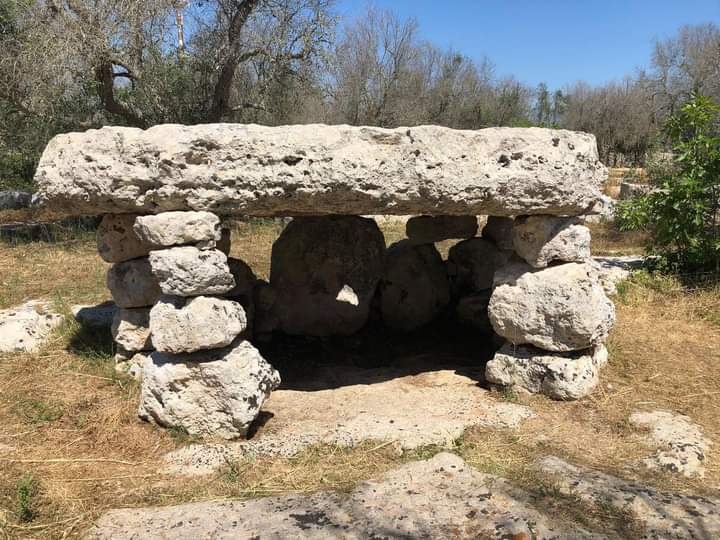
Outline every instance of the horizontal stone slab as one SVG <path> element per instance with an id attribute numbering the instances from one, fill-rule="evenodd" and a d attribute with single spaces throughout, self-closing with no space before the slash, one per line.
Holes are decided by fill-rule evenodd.
<path id="1" fill-rule="evenodd" d="M 222 215 L 275 216 L 321 215 L 326 214 L 520 215 L 527 214 L 578 215 L 589 213 L 600 197 L 600 186 L 608 173 L 598 159 L 595 136 L 583 133 L 539 128 L 491 128 L 473 131 L 430 126 L 390 129 L 345 126 L 303 125 L 275 127 L 231 124 L 212 124 L 195 126 L 159 125 L 144 131 L 136 128 L 112 127 L 59 135 L 50 141 L 40 161 L 36 176 L 41 204 L 69 215 L 111 213 L 155 213 L 177 210 L 207 210 Z"/>

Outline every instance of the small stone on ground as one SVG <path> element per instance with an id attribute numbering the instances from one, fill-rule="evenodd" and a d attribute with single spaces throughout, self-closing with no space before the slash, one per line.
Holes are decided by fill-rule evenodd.
<path id="1" fill-rule="evenodd" d="M 0 310 L 0 353 L 27 352 L 36 352 L 49 336 L 53 329 L 61 323 L 62 316 L 52 311 L 48 302 L 41 300 L 32 300 L 10 309 Z"/>
<path id="2" fill-rule="evenodd" d="M 72 306 L 71 311 L 76 321 L 83 326 L 91 328 L 108 328 L 112 325 L 113 319 L 118 309 L 117 305 L 112 301 L 108 301 L 95 305 L 89 304 L 85 305 L 81 304 Z"/>

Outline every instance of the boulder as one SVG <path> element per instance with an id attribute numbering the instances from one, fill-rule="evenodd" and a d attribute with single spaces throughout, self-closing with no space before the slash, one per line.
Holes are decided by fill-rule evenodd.
<path id="1" fill-rule="evenodd" d="M 428 244 L 442 241 L 450 239 L 465 239 L 474 237 L 477 233 L 478 225 L 477 216 L 468 215 L 466 216 L 418 216 L 410 218 L 406 224 L 406 235 L 412 244 Z"/>
<path id="2" fill-rule="evenodd" d="M 280 375 L 248 341 L 242 341 L 228 348 L 189 354 L 175 355 L 159 352 L 152 353 L 144 364 L 139 417 L 166 427 L 177 427 L 185 430 L 191 435 L 214 435 L 229 439 L 243 437 L 271 392 L 280 384 Z"/>
<path id="3" fill-rule="evenodd" d="M 591 239 L 590 230 L 577 218 L 563 218 L 551 216 L 523 216 L 515 219 L 512 232 L 513 243 L 516 253 L 532 266 L 536 268 L 543 268 L 553 261 L 569 262 L 584 262 L 590 259 L 590 247 Z"/>
<path id="4" fill-rule="evenodd" d="M 615 320 L 615 311 L 612 303 L 607 297 L 593 267 L 588 264 L 569 263 L 537 270 L 522 262 L 513 262 L 497 271 L 495 278 L 495 285 L 489 306 L 489 316 L 495 332 L 516 345 L 531 344 L 544 350 L 560 352 L 588 349 L 605 340 Z"/>
<path id="5" fill-rule="evenodd" d="M 204 250 L 191 246 L 184 246 L 150 252 L 149 259 L 153 274 L 157 278 L 162 294 L 180 296 L 190 296 L 224 294 L 231 290 L 236 285 L 227 263 L 227 257 L 221 252 L 217 250 Z"/>
<path id="6" fill-rule="evenodd" d="M 40 159 L 36 176 L 41 201 L 56 212 L 73 214 L 130 213 L 159 213 L 178 210 L 206 210 L 221 215 L 273 216 L 390 214 L 401 215 L 522 215 L 527 214 L 582 215 L 596 202 L 607 173 L 598 156 L 595 136 L 571 131 L 534 128 L 491 128 L 479 130 L 457 130 L 434 126 L 388 129 L 372 127 L 309 125 L 270 127 L 257 125 L 205 124 L 192 126 L 158 125 L 145 130 L 127 127 L 111 127 L 59 135 L 51 140 Z"/>
<path id="7" fill-rule="evenodd" d="M 139 216 L 135 221 L 133 228 L 134 232 L 142 241 L 156 249 L 167 247 L 187 245 L 194 245 L 200 248 L 213 248 L 221 238 L 220 219 L 214 214 L 204 211 L 172 211 L 155 215 Z"/>
<path id="8" fill-rule="evenodd" d="M 613 198 L 607 195 L 601 195 L 601 196 L 597 203 L 591 208 L 590 213 L 581 217 L 584 223 L 593 223 L 612 222 L 615 218 L 617 203 Z"/>
<path id="9" fill-rule="evenodd" d="M 482 333 L 490 334 L 493 332 L 488 313 L 488 307 L 491 295 L 491 288 L 487 290 L 461 297 L 458 301 L 455 310 L 457 319 L 460 324 L 469 327 Z"/>
<path id="10" fill-rule="evenodd" d="M 569 353 L 551 353 L 529 346 L 517 346 L 506 343 L 486 365 L 485 378 L 489 383 L 511 388 L 523 392 L 544 394 L 551 398 L 561 400 L 575 400 L 589 395 L 598 384 L 598 370 L 607 362 L 607 350 L 601 344 L 592 350 Z"/>
<path id="11" fill-rule="evenodd" d="M 276 295 L 273 308 L 278 321 L 279 329 L 288 334 L 324 336 L 353 334 L 365 325 L 368 318 L 370 304 L 384 268 L 385 244 L 383 236 L 374 220 L 353 216 L 330 216 L 326 217 L 306 217 L 294 219 L 283 231 L 273 245 L 271 261 L 270 284 Z"/>
<path id="12" fill-rule="evenodd" d="M 482 237 L 494 242 L 499 249 L 512 251 L 514 248 L 512 236 L 512 231 L 514 219 L 510 217 L 494 216 L 488 216 L 487 221 L 482 231 Z"/>
<path id="13" fill-rule="evenodd" d="M 131 352 L 152 350 L 153 346 L 150 329 L 150 308 L 134 308 L 130 309 L 118 309 L 112 322 L 111 331 L 115 343 L 121 347 L 123 351 Z"/>
<path id="14" fill-rule="evenodd" d="M 0 210 L 14 210 L 26 208 L 30 206 L 32 198 L 31 194 L 27 192 L 17 191 L 0 191 Z"/>
<path id="15" fill-rule="evenodd" d="M 48 302 L 41 300 L 31 300 L 21 305 L 8 309 L 0 310 L 0 353 L 29 352 L 37 352 L 41 345 L 47 340 L 51 333 L 62 321 L 62 316 L 53 311 Z"/>
<path id="16" fill-rule="evenodd" d="M 161 352 L 173 353 L 194 352 L 199 350 L 220 348 L 230 345 L 247 327 L 245 311 L 239 303 L 218 298 L 199 296 L 186 300 L 180 297 L 163 297 L 150 311 L 150 328 L 155 349 Z"/>
<path id="17" fill-rule="evenodd" d="M 472 238 L 458 243 L 449 250 L 448 259 L 448 272 L 451 281 L 453 293 L 457 295 L 473 292 L 479 292 L 491 288 L 493 284 L 493 277 L 497 268 L 505 265 L 511 256 L 512 252 L 503 251 L 497 248 L 493 242 L 482 238 Z"/>
<path id="18" fill-rule="evenodd" d="M 143 352 L 137 352 L 128 359 L 116 358 L 115 372 L 126 375 L 136 380 L 141 380 L 143 372 L 144 364 L 150 355 Z"/>
<path id="19" fill-rule="evenodd" d="M 107 276 L 107 285 L 117 306 L 121 308 L 128 308 L 152 306 L 158 300 L 162 293 L 157 279 L 153 274 L 148 258 L 140 258 L 114 264 L 109 270 Z"/>
<path id="20" fill-rule="evenodd" d="M 71 311 L 76 321 L 83 326 L 91 328 L 110 328 L 118 308 L 114 301 L 107 301 L 100 304 L 94 305 L 72 305 Z"/>
<path id="21" fill-rule="evenodd" d="M 399 331 L 411 331 L 428 324 L 444 310 L 450 301 L 449 284 L 445 265 L 440 254 L 433 244 L 414 245 L 407 239 L 392 245 L 388 250 L 384 272 L 379 286 L 380 306 L 383 321 L 386 326 Z"/>
<path id="22" fill-rule="evenodd" d="M 139 238 L 133 228 L 137 214 L 106 214 L 102 219 L 97 229 L 96 234 L 98 252 L 103 260 L 116 263 L 147 256 L 151 249 L 151 246 Z"/>

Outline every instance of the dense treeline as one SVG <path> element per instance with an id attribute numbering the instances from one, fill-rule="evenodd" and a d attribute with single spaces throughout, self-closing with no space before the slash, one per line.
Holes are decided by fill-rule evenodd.
<path id="1" fill-rule="evenodd" d="M 597 88 L 581 82 L 565 89 L 531 88 L 511 76 L 500 76 L 504 66 L 494 66 L 489 59 L 470 59 L 458 51 L 442 49 L 421 39 L 417 23 L 373 8 L 357 20 L 339 20 L 330 0 L 17 0 L 0 0 L 0 187 L 28 182 L 42 148 L 54 133 L 113 124 L 143 127 L 165 122 L 194 123 L 225 121 L 273 124 L 320 122 L 393 126 L 431 123 L 471 129 L 493 126 L 556 126 L 596 133 L 602 157 L 609 164 L 642 163 L 663 122 L 697 92 L 720 98 L 720 29 L 713 24 L 681 28 L 674 38 L 657 42 L 647 69 Z"/>

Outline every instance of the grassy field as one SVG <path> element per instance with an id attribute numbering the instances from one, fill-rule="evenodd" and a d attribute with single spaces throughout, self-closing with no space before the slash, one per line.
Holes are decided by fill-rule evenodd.
<path id="1" fill-rule="evenodd" d="M 164 453 L 190 442 L 182 432 L 157 429 L 137 419 L 138 383 L 115 373 L 109 334 L 86 332 L 67 316 L 64 324 L 39 354 L 0 355 L 0 538 L 70 538 L 79 536 L 102 511 L 114 507 L 164 505 L 189 501 L 243 498 L 331 489 L 347 491 L 357 483 L 410 460 L 428 457 L 441 449 L 434 446 L 403 454 L 389 446 L 370 441 L 353 449 L 315 445 L 294 458 L 243 458 L 212 476 L 191 480 L 159 475 L 156 470 Z M 645 471 L 631 463 L 652 453 L 642 434 L 627 423 L 628 414 L 641 409 L 666 409 L 691 416 L 715 442 L 720 438 L 720 289 L 712 287 L 686 291 L 677 279 L 639 275 L 620 287 L 617 303 L 618 321 L 609 341 L 610 364 L 602 373 L 602 384 L 590 398 L 577 402 L 559 403 L 540 397 L 522 397 L 500 392 L 496 398 L 527 403 L 538 415 L 516 430 L 469 429 L 450 449 L 481 470 L 505 476 L 533 493 L 540 505 L 583 522 L 588 528 L 614 532 L 619 537 L 632 537 L 632 523 L 603 507 L 591 508 L 563 498 L 533 467 L 534 459 L 550 454 L 664 487 L 690 493 L 719 493 L 720 459 L 711 450 L 705 480 L 693 480 Z M 107 265 L 98 257 L 90 234 L 68 235 L 64 241 L 0 242 L 0 309 L 34 298 L 47 297 L 65 314 L 73 303 L 95 303 L 109 298 L 104 282 Z M 274 222 L 239 223 L 233 233 L 233 254 L 246 260 L 261 277 L 268 275 L 271 244 L 281 229 Z M 594 228 L 604 252 L 639 253 L 638 239 L 613 236 L 611 229 Z M 402 236 L 402 227 L 385 227 L 388 243 Z"/>

